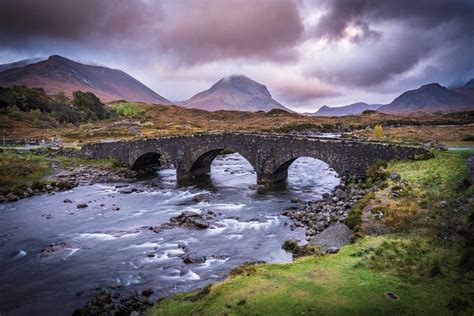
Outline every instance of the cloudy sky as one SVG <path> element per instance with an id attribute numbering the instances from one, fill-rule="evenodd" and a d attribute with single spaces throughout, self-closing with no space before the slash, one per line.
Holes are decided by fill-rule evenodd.
<path id="1" fill-rule="evenodd" d="M 266 85 L 274 97 L 283 104 L 297 111 L 313 111 L 325 104 L 335 106 L 361 101 L 372 103 L 388 103 L 402 91 L 416 88 L 423 84 L 435 82 L 450 86 L 465 82 L 474 76 L 474 1 L 470 0 L 280 0 L 80 0 L 0 0 L 0 64 L 25 58 L 46 56 L 57 54 L 82 62 L 103 65 L 124 70 L 170 100 L 183 100 L 208 87 L 221 78 L 233 74 L 243 74 Z"/>

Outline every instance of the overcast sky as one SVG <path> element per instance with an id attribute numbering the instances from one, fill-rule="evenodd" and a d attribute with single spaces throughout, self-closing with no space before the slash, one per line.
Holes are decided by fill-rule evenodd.
<path id="1" fill-rule="evenodd" d="M 448 86 L 466 82 L 474 76 L 474 0 L 337 0 L 333 1 L 301 0 L 184 0 L 180 1 L 140 0 L 0 0 L 0 64 L 25 58 L 42 57 L 57 54 L 82 62 L 122 69 L 170 100 L 183 100 L 209 87 L 220 78 L 233 74 L 243 74 L 267 86 L 274 98 L 283 104 L 297 111 L 314 111 L 323 105 L 337 106 L 362 101 L 370 103 L 388 103 L 401 92 L 433 81 Z"/>

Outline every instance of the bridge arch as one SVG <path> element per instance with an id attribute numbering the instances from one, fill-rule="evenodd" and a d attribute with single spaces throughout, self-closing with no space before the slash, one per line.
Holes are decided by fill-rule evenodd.
<path id="1" fill-rule="evenodd" d="M 157 152 L 147 152 L 139 156 L 131 163 L 131 169 L 134 170 L 141 170 L 154 168 L 160 166 L 162 162 L 161 160 L 162 156 L 163 155 Z"/>
<path id="2" fill-rule="evenodd" d="M 190 161 L 191 161 L 188 171 L 190 178 L 208 174 L 211 172 L 211 165 L 215 158 L 221 153 L 225 150 L 229 150 L 238 154 L 248 161 L 253 168 L 256 173 L 258 173 L 258 171 L 255 160 L 249 153 L 244 150 L 226 146 L 219 146 L 216 148 L 203 150 L 198 152 L 194 154 Z"/>

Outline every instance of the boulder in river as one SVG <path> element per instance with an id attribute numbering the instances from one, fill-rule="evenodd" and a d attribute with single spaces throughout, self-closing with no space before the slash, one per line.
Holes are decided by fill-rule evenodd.
<path id="1" fill-rule="evenodd" d="M 201 214 L 195 212 L 189 211 L 185 211 L 179 215 L 170 219 L 170 223 L 174 226 L 179 226 L 184 227 L 201 229 L 205 229 L 209 227 L 209 223 L 204 218 Z"/>
<path id="2" fill-rule="evenodd" d="M 209 200 L 209 195 L 207 194 L 198 194 L 194 196 L 193 195 L 192 201 L 196 203 L 204 202 L 208 202 Z"/>
<path id="3" fill-rule="evenodd" d="M 204 256 L 200 256 L 189 254 L 188 254 L 182 258 L 184 264 L 201 264 L 205 262 L 206 261 L 206 257 Z"/>

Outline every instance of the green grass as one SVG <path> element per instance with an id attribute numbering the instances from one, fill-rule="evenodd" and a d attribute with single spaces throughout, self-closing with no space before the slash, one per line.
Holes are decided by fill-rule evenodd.
<path id="1" fill-rule="evenodd" d="M 128 117 L 132 117 L 137 115 L 143 112 L 140 108 L 138 104 L 133 102 L 124 102 L 122 103 L 116 103 L 112 105 L 112 109 L 113 109 L 121 116 Z"/>
<path id="2" fill-rule="evenodd" d="M 0 187 L 10 189 L 20 184 L 30 185 L 36 181 L 39 181 L 50 173 L 50 162 L 44 157 L 32 154 L 33 153 L 21 153 L 14 150 L 5 150 L 0 153 Z"/>
<path id="3" fill-rule="evenodd" d="M 408 182 L 407 193 L 400 197 L 385 196 L 385 203 L 392 225 L 403 226 L 402 233 L 393 233 L 377 237 L 362 237 L 355 243 L 344 247 L 335 255 L 305 257 L 289 264 L 265 264 L 252 266 L 252 273 L 237 274 L 202 291 L 179 294 L 169 299 L 159 301 L 148 313 L 152 315 L 460 315 L 474 315 L 474 278 L 467 277 L 473 267 L 465 266 L 474 256 L 474 247 L 472 230 L 473 214 L 467 221 L 470 211 L 459 204 L 459 199 L 473 193 L 473 188 L 465 183 L 466 175 L 466 160 L 472 152 L 438 152 L 433 159 L 421 161 L 396 161 L 389 164 L 387 170 L 397 172 Z M 360 212 L 369 199 L 369 194 L 356 207 L 353 217 L 354 227 L 360 226 Z M 397 301 L 388 300 L 383 293 L 392 291 L 401 298 Z M 440 199 L 449 199 L 451 205 L 446 208 L 439 207 Z M 381 190 L 370 197 L 382 201 Z M 408 222 L 401 225 L 400 216 L 408 218 Z M 460 207 L 459 211 L 453 213 L 453 207 Z M 457 229 L 446 230 L 446 227 L 457 227 Z"/>
<path id="4" fill-rule="evenodd" d="M 453 200 L 458 198 L 460 193 L 465 194 L 472 194 L 474 191 L 472 187 L 465 191 L 466 187 L 465 182 L 467 179 L 467 166 L 466 162 L 469 156 L 474 153 L 471 149 L 464 151 L 453 151 L 437 152 L 434 158 L 428 160 L 416 161 L 398 161 L 389 163 L 388 170 L 398 172 L 402 178 L 407 180 L 413 185 L 423 190 L 439 199 Z"/>
<path id="5" fill-rule="evenodd" d="M 171 299 L 160 302 L 156 307 L 149 311 L 149 315 L 394 315 L 399 314 L 422 315 L 446 315 L 454 312 L 448 308 L 449 302 L 455 298 L 465 301 L 469 294 L 473 294 L 473 290 L 468 283 L 455 283 L 446 279 L 435 278 L 427 282 L 414 282 L 410 279 L 386 273 L 382 273 L 359 265 L 360 258 L 350 254 L 357 254 L 369 248 L 378 247 L 385 239 L 381 237 L 373 238 L 367 237 L 357 243 L 344 247 L 339 254 L 319 258 L 307 257 L 290 264 L 259 265 L 255 274 L 243 277 L 237 276 L 212 286 L 208 295 L 196 301 L 189 300 L 193 293 L 180 294 Z M 383 294 L 389 291 L 394 292 L 400 297 L 400 301 L 390 301 Z M 474 311 L 474 307 L 470 301 L 470 309 L 465 311 L 467 316 Z"/>
<path id="6" fill-rule="evenodd" d="M 115 160 L 109 159 L 98 160 L 79 157 L 64 157 L 60 156 L 52 158 L 34 153 L 30 151 L 25 152 L 10 149 L 0 152 L 0 193 L 5 194 L 11 191 L 15 192 L 15 188 L 26 186 L 42 186 L 41 185 L 51 181 L 46 178 L 53 173 L 51 166 L 52 161 L 57 162 L 60 169 L 73 169 L 82 166 L 88 166 L 116 171 L 125 169 L 121 163 Z"/>

